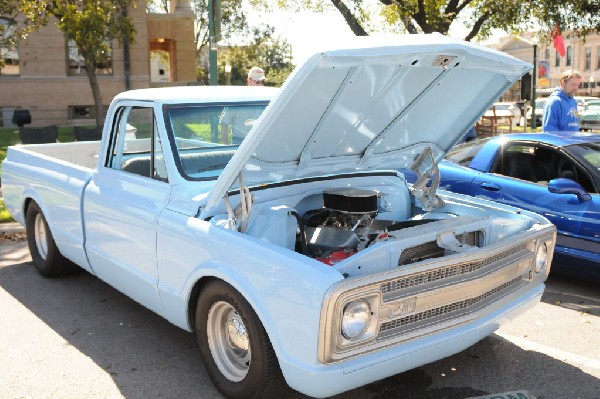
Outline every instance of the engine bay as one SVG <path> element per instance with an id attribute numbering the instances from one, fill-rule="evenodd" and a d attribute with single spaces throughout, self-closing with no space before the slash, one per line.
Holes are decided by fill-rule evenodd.
<path id="1" fill-rule="evenodd" d="M 316 259 L 328 265 L 333 265 L 367 248 L 373 244 L 390 238 L 390 233 L 403 228 L 415 226 L 431 222 L 431 219 L 408 220 L 399 222 L 376 219 L 378 212 L 378 193 L 370 190 L 346 189 L 337 189 L 323 192 L 323 208 L 309 210 L 303 215 L 298 236 L 300 244 L 297 248 L 306 255 Z"/>

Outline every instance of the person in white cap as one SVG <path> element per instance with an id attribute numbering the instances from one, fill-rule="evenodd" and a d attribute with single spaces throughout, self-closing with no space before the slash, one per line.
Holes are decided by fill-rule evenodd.
<path id="1" fill-rule="evenodd" d="M 255 121 L 260 115 L 264 109 L 264 106 L 250 105 L 242 105 L 244 106 L 228 107 L 224 108 L 220 118 L 221 132 L 221 142 L 225 144 L 230 144 L 230 133 L 231 135 L 231 144 L 240 144 L 251 129 Z M 266 79 L 264 69 L 257 67 L 253 67 L 248 71 L 247 86 L 264 86 Z"/>
<path id="2" fill-rule="evenodd" d="M 263 69 L 259 67 L 253 67 L 249 70 L 247 78 L 247 85 L 250 86 L 261 86 L 265 84 L 267 80 L 265 76 L 265 73 Z"/>

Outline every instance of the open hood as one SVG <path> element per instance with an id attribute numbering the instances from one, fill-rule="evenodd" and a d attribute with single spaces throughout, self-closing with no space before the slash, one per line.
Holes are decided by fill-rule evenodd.
<path id="1" fill-rule="evenodd" d="M 352 38 L 351 42 L 315 54 L 297 67 L 259 119 L 219 178 L 207 199 L 206 211 L 217 204 L 229 189 L 239 186 L 238 177 L 242 171 L 244 185 L 264 184 L 319 175 L 385 169 L 408 168 L 425 147 L 431 147 L 436 160 L 441 159 L 447 150 L 463 138 L 466 132 L 495 100 L 514 82 L 530 69 L 532 65 L 500 52 L 481 46 L 449 38 L 439 34 Z"/>

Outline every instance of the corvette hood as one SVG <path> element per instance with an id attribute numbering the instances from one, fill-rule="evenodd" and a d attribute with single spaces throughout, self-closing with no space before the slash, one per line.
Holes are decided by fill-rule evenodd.
<path id="1" fill-rule="evenodd" d="M 331 49 L 318 52 L 297 67 L 259 119 L 219 178 L 207 199 L 207 210 L 219 202 L 227 191 L 238 186 L 240 171 L 245 185 L 267 184 L 287 180 L 336 173 L 345 173 L 384 169 L 408 168 L 424 147 L 431 147 L 438 161 L 457 142 L 495 100 L 514 82 L 530 69 L 531 65 L 510 56 L 485 47 L 453 39 L 437 34 L 376 37 L 356 37 Z"/>

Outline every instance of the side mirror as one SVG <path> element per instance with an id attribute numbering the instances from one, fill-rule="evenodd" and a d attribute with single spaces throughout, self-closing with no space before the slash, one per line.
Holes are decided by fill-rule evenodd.
<path id="1" fill-rule="evenodd" d="M 587 201 L 591 200 L 591 195 L 584 190 L 583 187 L 573 180 L 566 178 L 559 178 L 549 181 L 547 188 L 549 192 L 559 194 L 575 194 L 580 201 Z"/>

